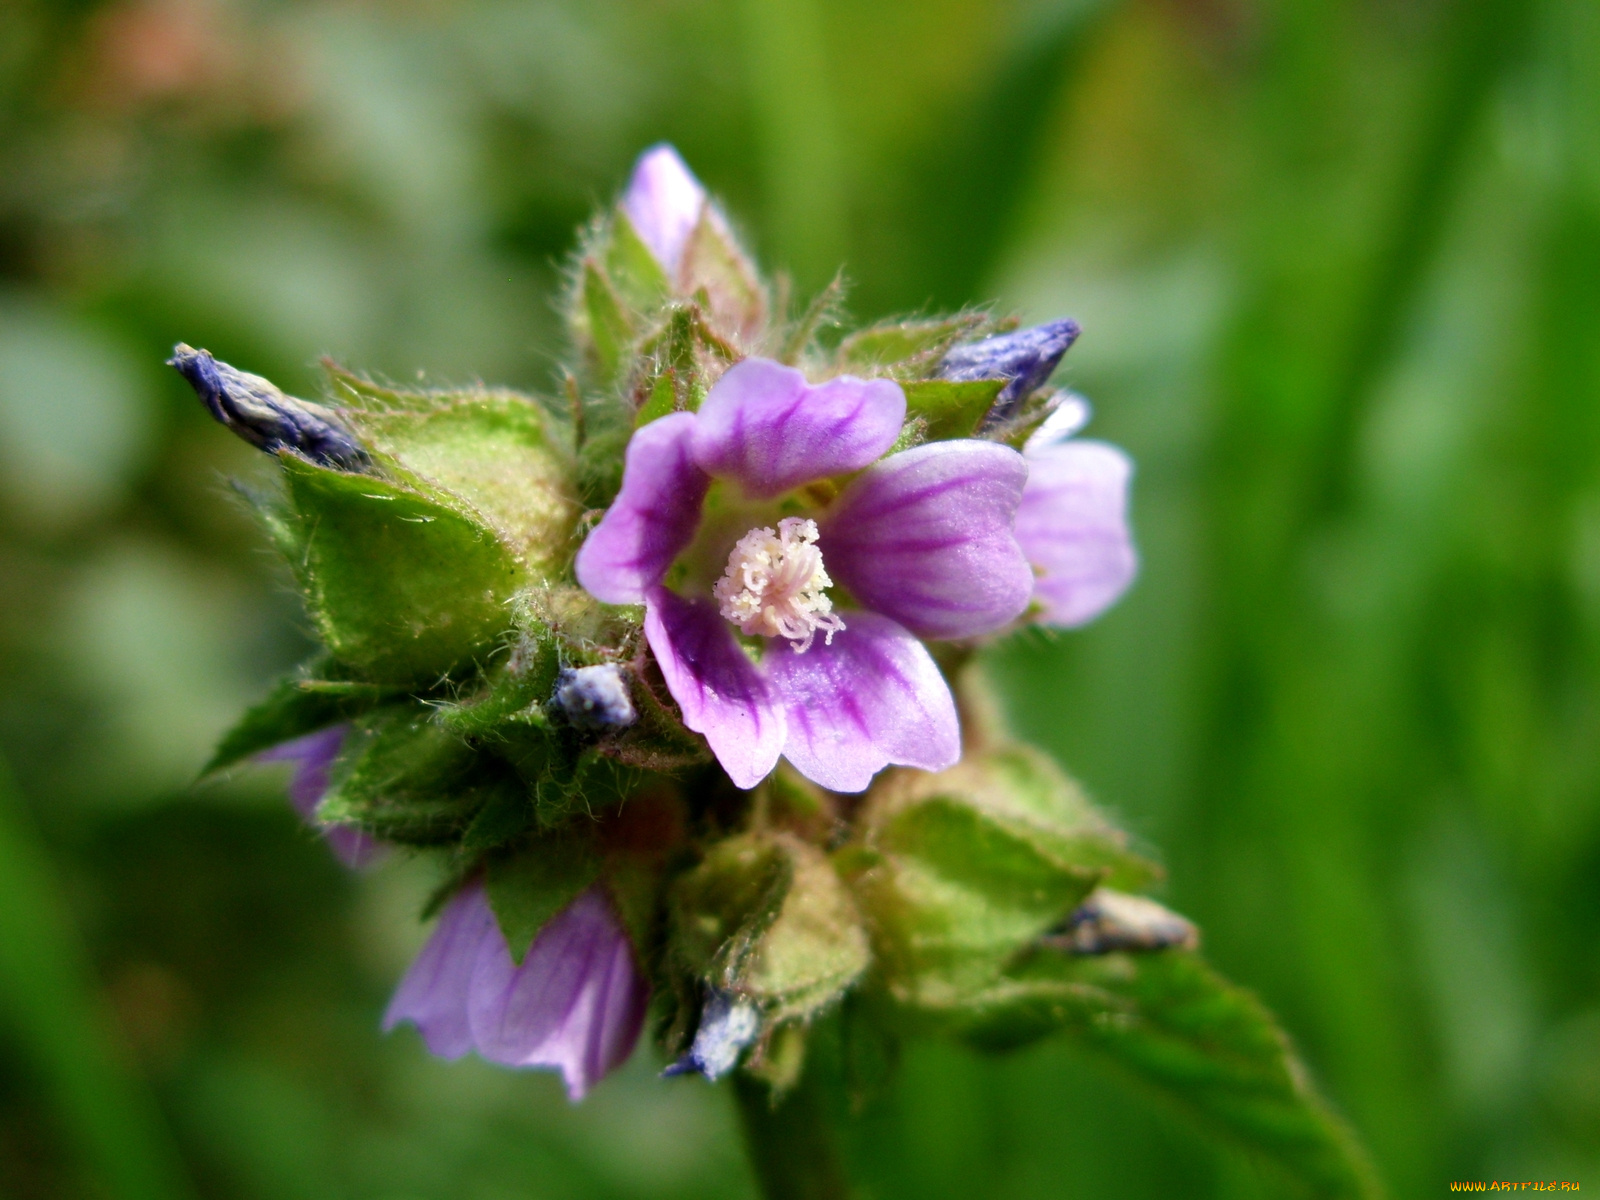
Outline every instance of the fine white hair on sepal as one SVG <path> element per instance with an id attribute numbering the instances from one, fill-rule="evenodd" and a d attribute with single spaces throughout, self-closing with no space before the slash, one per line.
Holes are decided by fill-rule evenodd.
<path id="1" fill-rule="evenodd" d="M 1092 408 L 1088 400 L 1078 393 L 1068 392 L 1063 394 L 1054 409 L 1041 425 L 1033 432 L 1024 444 L 1024 453 L 1036 451 L 1068 439 L 1082 430 L 1089 422 L 1092 416 Z"/>

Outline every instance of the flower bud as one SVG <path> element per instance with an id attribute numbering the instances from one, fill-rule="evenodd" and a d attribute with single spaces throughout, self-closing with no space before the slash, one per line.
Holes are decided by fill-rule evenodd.
<path id="1" fill-rule="evenodd" d="M 627 676 L 623 669 L 611 663 L 592 666 L 560 670 L 553 700 L 571 724 L 579 729 L 594 730 L 622 728 L 636 723 L 638 716 L 630 695 Z"/>
<path id="2" fill-rule="evenodd" d="M 1077 955 L 1098 955 L 1120 950 L 1151 951 L 1172 948 L 1195 950 L 1198 946 L 1198 930 L 1192 922 L 1150 899 L 1101 887 L 1091 894 L 1069 917 L 1062 931 L 1040 939 L 1043 944 Z"/>
<path id="3" fill-rule="evenodd" d="M 218 361 L 207 351 L 178 342 L 168 363 L 182 374 L 215 418 L 245 440 L 268 454 L 291 449 L 322 465 L 358 470 L 369 462 L 368 454 L 349 431 L 341 425 L 327 408 L 288 396 L 268 380 Z"/>
<path id="4" fill-rule="evenodd" d="M 868 963 L 867 937 L 852 897 L 823 851 L 787 834 L 762 832 L 733 836 L 713 845 L 702 862 L 676 882 L 670 901 L 673 951 L 678 963 L 702 984 L 753 1005 L 768 1026 L 784 1021 L 809 1019 L 834 1001 L 861 975 Z M 732 1035 L 714 1026 L 706 1049 L 726 1043 Z"/>
<path id="5" fill-rule="evenodd" d="M 621 204 L 622 209 L 641 239 L 670 276 L 676 274 L 686 246 L 707 204 L 707 193 L 673 146 L 662 142 L 644 152 L 638 160 Z"/>
<path id="6" fill-rule="evenodd" d="M 938 378 L 956 381 L 971 381 L 985 379 L 1005 379 L 1009 381 L 997 397 L 984 424 L 991 428 L 1006 422 L 1028 395 L 1045 384 L 1066 352 L 1078 337 L 1080 330 L 1076 322 L 1064 319 L 959 346 L 947 353 L 938 370 Z"/>

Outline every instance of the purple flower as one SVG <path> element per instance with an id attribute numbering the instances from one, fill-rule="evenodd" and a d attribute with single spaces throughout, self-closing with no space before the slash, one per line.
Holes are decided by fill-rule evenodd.
<path id="1" fill-rule="evenodd" d="M 644 152 L 638 160 L 622 201 L 622 208 L 640 238 L 670 275 L 676 276 L 687 243 L 707 205 L 707 193 L 675 149 L 669 144 L 661 143 Z"/>
<path id="2" fill-rule="evenodd" d="M 332 851 L 348 868 L 360 868 L 375 860 L 382 852 L 382 845 L 358 829 L 349 826 L 320 824 L 316 818 L 316 810 L 328 788 L 331 769 L 340 751 L 348 727 L 338 725 L 278 745 L 256 755 L 259 762 L 293 762 L 295 767 L 288 790 L 290 804 L 305 823 L 320 832 Z"/>
<path id="3" fill-rule="evenodd" d="M 1034 593 L 1040 623 L 1062 627 L 1081 626 L 1109 607 L 1131 584 L 1138 566 L 1127 522 L 1128 491 L 1133 464 L 1121 450 L 1104 442 L 1067 439 L 1088 420 L 1087 405 L 1070 394 L 1023 448 L 1030 472 L 1016 520 L 1016 537 L 1037 574 Z"/>
<path id="4" fill-rule="evenodd" d="M 931 443 L 882 459 L 900 433 L 907 405 L 895 382 L 840 377 L 813 388 L 797 370 L 752 357 L 727 370 L 696 413 L 674 413 L 640 428 L 628 448 L 621 492 L 576 557 L 578 580 L 605 603 L 646 605 L 645 633 L 687 727 L 702 733 L 736 786 L 753 788 L 783 755 L 807 777 L 835 791 L 860 792 L 890 762 L 938 771 L 959 758 L 959 729 L 950 690 L 920 638 L 967 638 L 1002 628 L 1026 609 L 1035 579 L 1012 531 L 1028 470 L 1019 453 L 991 441 L 957 440 Z M 828 592 L 838 581 L 854 605 L 837 611 Z M 831 480 L 859 471 L 840 491 Z"/>
<path id="5" fill-rule="evenodd" d="M 450 900 L 430 938 L 402 980 L 383 1018 L 386 1031 L 407 1020 L 418 1028 L 432 1054 L 452 1060 L 474 1049 L 486 1060 L 508 1066 L 558 1069 L 574 1102 L 631 1054 L 646 1014 L 647 986 L 636 968 L 632 946 L 602 885 L 590 886 L 543 927 L 520 964 L 514 963 L 480 881 L 473 881 Z"/>

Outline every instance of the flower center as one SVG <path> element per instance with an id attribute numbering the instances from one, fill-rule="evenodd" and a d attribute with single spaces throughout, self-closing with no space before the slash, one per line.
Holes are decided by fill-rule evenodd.
<path id="1" fill-rule="evenodd" d="M 832 612 L 832 603 L 824 590 L 833 585 L 824 568 L 821 552 L 815 543 L 819 535 L 815 520 L 790 517 L 779 520 L 776 534 L 771 527 L 759 527 L 742 536 L 731 552 L 725 573 L 713 589 L 723 617 L 739 627 L 744 634 L 788 638 L 797 654 L 809 650 L 817 630 L 822 630 L 829 645 L 833 634 L 845 628 L 843 620 Z"/>

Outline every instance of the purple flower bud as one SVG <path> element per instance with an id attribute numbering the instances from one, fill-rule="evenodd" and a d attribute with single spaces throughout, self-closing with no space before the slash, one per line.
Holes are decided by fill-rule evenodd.
<path id="1" fill-rule="evenodd" d="M 1063 319 L 956 347 L 947 354 L 938 371 L 939 378 L 960 382 L 989 379 L 1005 379 L 1010 381 L 997 397 L 985 421 L 989 428 L 1008 419 L 1026 396 L 1045 384 L 1066 352 L 1079 336 L 1080 328 L 1074 321 Z"/>
<path id="2" fill-rule="evenodd" d="M 686 245 L 707 203 L 707 193 L 675 149 L 670 144 L 662 143 L 644 152 L 638 160 L 622 201 L 623 210 L 641 239 L 671 276 L 676 274 Z"/>
<path id="3" fill-rule="evenodd" d="M 214 418 L 251 444 L 270 454 L 289 448 L 322 465 L 354 469 L 366 465 L 369 457 L 354 437 L 323 407 L 288 396 L 269 381 L 216 360 L 209 352 L 178 343 L 169 362 L 188 381 Z"/>
<path id="4" fill-rule="evenodd" d="M 755 1005 L 742 997 L 713 988 L 708 990 L 694 1042 L 686 1053 L 662 1072 L 665 1077 L 697 1072 L 714 1082 L 735 1068 L 744 1050 L 757 1039 L 761 1026 L 760 1013 Z"/>
<path id="5" fill-rule="evenodd" d="M 620 728 L 633 724 L 637 719 L 637 713 L 630 696 L 627 677 L 622 668 L 608 664 L 560 670 L 553 700 L 574 727 L 589 730 Z"/>
<path id="6" fill-rule="evenodd" d="M 485 1059 L 508 1066 L 558 1069 L 574 1102 L 630 1055 L 642 1027 L 648 992 L 636 966 L 632 946 L 602 885 L 590 886 L 544 926 L 520 964 L 514 963 L 481 881 L 473 881 L 449 901 L 431 937 L 402 980 L 384 1016 L 385 1031 L 407 1020 L 416 1026 L 433 1054 L 453 1060 L 474 1049 Z"/>
<path id="7" fill-rule="evenodd" d="M 383 851 L 382 845 L 358 829 L 341 825 L 323 825 L 316 820 L 316 810 L 328 788 L 331 769 L 340 751 L 348 727 L 338 725 L 273 747 L 255 756 L 258 762 L 291 762 L 296 766 L 287 792 L 291 805 L 304 822 L 321 833 L 333 853 L 348 867 L 356 869 L 373 862 Z"/>

